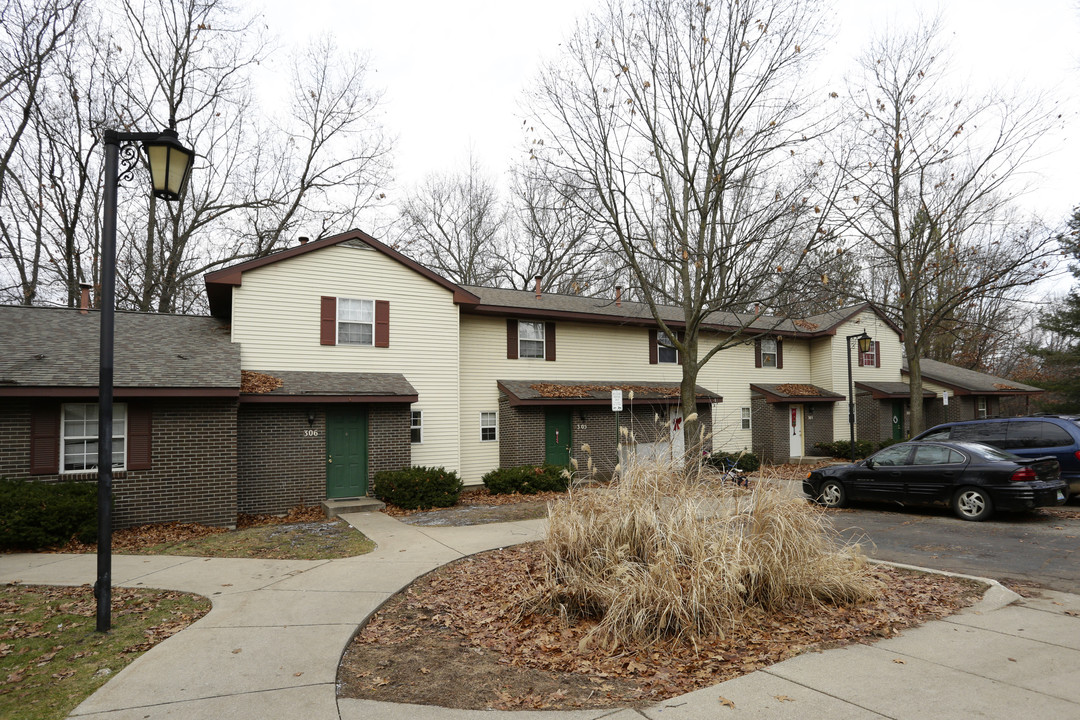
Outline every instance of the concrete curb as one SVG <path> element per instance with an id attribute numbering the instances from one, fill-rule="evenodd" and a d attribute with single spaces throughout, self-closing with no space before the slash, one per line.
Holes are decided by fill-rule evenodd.
<path id="1" fill-rule="evenodd" d="M 1022 599 L 1020 595 L 1003 586 L 1000 582 L 994 579 L 939 570 L 912 565 L 881 560 L 868 560 L 873 564 L 877 564 L 929 574 L 965 579 L 983 584 L 988 586 L 981 600 L 969 607 L 962 610 L 958 614 L 991 612 L 1005 607 Z"/>

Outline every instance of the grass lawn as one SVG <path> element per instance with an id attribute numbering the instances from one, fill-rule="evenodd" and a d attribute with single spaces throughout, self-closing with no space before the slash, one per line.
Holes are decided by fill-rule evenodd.
<path id="1" fill-rule="evenodd" d="M 59 720 L 65 717 L 81 702 L 141 654 L 202 616 L 210 610 L 210 602 L 203 597 L 171 591 L 113 588 L 112 631 L 98 634 L 95 629 L 96 604 L 91 587 L 56 587 L 10 584 L 0 587 L 0 717 L 24 720 Z"/>

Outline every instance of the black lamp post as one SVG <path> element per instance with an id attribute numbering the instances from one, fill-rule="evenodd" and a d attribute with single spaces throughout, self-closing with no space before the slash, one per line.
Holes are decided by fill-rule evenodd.
<path id="1" fill-rule="evenodd" d="M 94 590 L 97 603 L 97 631 L 106 632 L 111 628 L 111 520 L 113 402 L 113 372 L 117 190 L 121 179 L 129 180 L 140 157 L 136 143 L 141 143 L 148 157 L 153 185 L 153 196 L 167 200 L 177 200 L 183 191 L 194 159 L 194 153 L 179 142 L 177 133 L 171 123 L 170 129 L 157 133 L 123 133 L 112 130 L 104 131 L 105 167 L 101 248 L 101 301 L 99 367 L 98 478 L 98 525 L 97 580 Z M 124 163 L 123 168 L 118 167 L 122 155 Z"/>
<path id="2" fill-rule="evenodd" d="M 851 339 L 858 338 L 858 348 L 860 353 L 866 353 L 870 351 L 872 342 L 871 337 L 864 331 L 859 334 L 846 336 L 847 363 L 849 387 L 849 412 L 850 444 L 851 462 L 855 463 L 855 401 L 851 357 Z"/>

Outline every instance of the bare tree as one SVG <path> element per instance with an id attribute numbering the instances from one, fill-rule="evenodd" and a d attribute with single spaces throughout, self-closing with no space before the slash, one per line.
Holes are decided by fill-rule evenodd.
<path id="1" fill-rule="evenodd" d="M 16 191 L 12 192 L 8 180 L 13 164 L 20 162 L 18 151 L 35 114 L 42 86 L 53 69 L 55 57 L 69 44 L 81 10 L 81 0 L 47 0 L 39 3 L 28 0 L 4 0 L 0 6 L 0 239 L 9 270 L 14 275 L 1 290 L 17 295 L 19 302 L 31 304 L 35 301 L 41 280 L 43 253 L 35 240 L 34 224 L 17 224 L 13 216 L 26 208 L 23 203 L 29 201 L 41 190 L 28 176 L 22 178 Z"/>
<path id="2" fill-rule="evenodd" d="M 514 167 L 512 188 L 516 231 L 511 242 L 507 243 L 500 254 L 508 285 L 529 290 L 536 275 L 541 277 L 541 288 L 548 292 L 591 295 L 608 294 L 619 278 L 626 276 L 625 267 L 616 254 L 609 252 L 609 244 L 600 234 L 600 229 L 588 214 L 582 212 L 573 196 L 577 191 L 572 178 L 565 181 L 538 173 L 530 161 Z"/>
<path id="3" fill-rule="evenodd" d="M 398 247 L 415 255 L 417 259 L 452 281 L 467 285 L 494 285 L 506 273 L 504 262 L 500 254 L 507 240 L 509 221 L 508 211 L 492 181 L 485 177 L 477 162 L 471 158 L 466 173 L 458 175 L 430 175 L 404 203 L 400 213 Z"/>
<path id="4" fill-rule="evenodd" d="M 1005 100 L 992 95 L 976 100 L 946 87 L 938 20 L 906 33 L 892 31 L 874 41 L 861 61 L 862 79 L 851 91 L 854 142 L 851 162 L 845 165 L 845 218 L 856 235 L 863 260 L 877 281 L 864 285 L 860 294 L 882 306 L 902 327 L 911 388 L 911 432 L 920 432 L 924 425 L 920 360 L 946 332 L 951 332 L 981 305 L 1011 298 L 1014 291 L 1040 279 L 1048 269 L 1053 247 L 1051 234 L 1028 222 L 1019 222 L 1009 210 L 1018 190 L 1016 178 L 1037 141 L 1050 126 L 1049 113 L 1039 104 Z"/>
<path id="5" fill-rule="evenodd" d="M 582 23 L 566 45 L 565 57 L 546 68 L 531 99 L 536 131 L 534 155 L 550 178 L 572 178 L 574 192 L 565 194 L 608 237 L 625 260 L 658 325 L 682 356 L 681 406 L 686 417 L 695 412 L 697 376 L 703 366 L 721 350 L 746 341 L 754 313 L 734 315 L 755 305 L 783 313 L 776 304 L 790 284 L 803 281 L 813 250 L 832 236 L 824 224 L 829 196 L 819 193 L 823 160 L 810 152 L 820 128 L 810 116 L 814 109 L 797 86 L 819 33 L 815 3 L 798 0 L 717 0 L 711 4 L 688 0 L 610 0 L 604 12 Z M 727 324 L 731 331 L 698 345 L 703 323 Z M 661 304 L 682 307 L 684 325 L 680 330 L 664 321 Z M 687 436 L 698 442 L 697 422 L 685 425 Z"/>

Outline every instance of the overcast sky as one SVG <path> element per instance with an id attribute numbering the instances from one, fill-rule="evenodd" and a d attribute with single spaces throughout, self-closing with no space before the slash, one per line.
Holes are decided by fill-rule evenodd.
<path id="1" fill-rule="evenodd" d="M 575 20 L 597 0 L 544 0 L 537 2 L 466 0 L 363 1 L 349 4 L 336 0 L 262 0 L 268 29 L 285 45 L 304 43 L 309 37 L 330 31 L 341 44 L 370 52 L 373 82 L 384 90 L 383 125 L 396 139 L 394 157 L 396 184 L 390 196 L 397 196 L 430 173 L 462 170 L 471 152 L 491 175 L 502 175 L 519 152 L 522 92 L 534 79 L 541 61 L 558 53 L 561 40 L 572 31 Z M 1076 0 L 948 0 L 940 3 L 927 0 L 835 0 L 835 38 L 830 45 L 826 69 L 840 76 L 873 33 L 889 25 L 911 24 L 919 12 L 931 16 L 941 7 L 956 69 L 972 88 L 1002 87 L 1027 91 L 1045 91 L 1062 103 L 1066 128 L 1046 143 L 1027 204 L 1053 222 L 1061 221 L 1080 200 L 1076 168 L 1080 167 L 1080 139 L 1075 131 L 1079 118 L 1074 88 L 1080 87 L 1080 9 Z"/>

